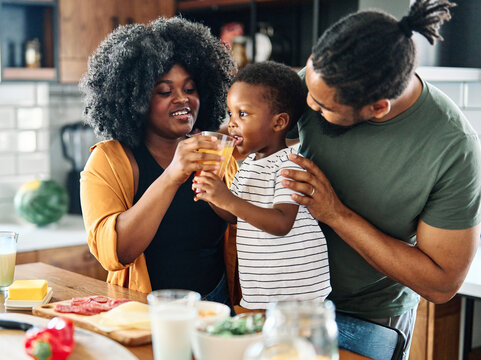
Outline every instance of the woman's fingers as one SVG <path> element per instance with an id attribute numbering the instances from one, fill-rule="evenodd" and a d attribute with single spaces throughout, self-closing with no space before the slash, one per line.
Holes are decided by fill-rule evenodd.
<path id="1" fill-rule="evenodd" d="M 181 142 L 188 148 L 189 151 L 197 151 L 201 149 L 214 150 L 221 150 L 222 146 L 218 142 L 218 138 L 211 136 L 197 135 L 199 136 L 194 136 L 187 139 Z"/>
<path id="2" fill-rule="evenodd" d="M 224 157 L 219 154 L 222 148 L 217 142 L 217 138 L 210 136 L 195 136 L 185 140 L 180 143 L 178 147 L 181 158 L 186 162 L 207 162 L 208 164 L 213 162 L 218 163 L 224 161 Z"/>

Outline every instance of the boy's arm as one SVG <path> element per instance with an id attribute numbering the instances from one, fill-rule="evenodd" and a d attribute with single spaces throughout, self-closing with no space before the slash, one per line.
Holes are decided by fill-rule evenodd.
<path id="1" fill-rule="evenodd" d="M 272 208 L 263 208 L 250 203 L 247 201 L 235 196 L 236 199 L 229 204 L 226 209 L 233 214 L 242 219 L 251 225 L 263 231 L 273 235 L 280 236 L 286 235 L 291 230 L 297 215 L 299 205 L 287 203 L 277 204 Z"/>
<path id="2" fill-rule="evenodd" d="M 298 205 L 287 203 L 276 204 L 273 208 L 263 208 L 250 203 L 234 195 L 215 174 L 208 172 L 202 172 L 200 176 L 194 179 L 193 189 L 197 188 L 203 191 L 196 195 L 196 199 L 208 201 L 216 212 L 215 207 L 222 209 L 223 211 L 242 219 L 258 229 L 276 236 L 282 236 L 287 234 L 291 229 L 294 223 L 298 209 Z M 218 213 L 218 215 L 228 221 L 228 220 Z"/>
<path id="3" fill-rule="evenodd" d="M 223 209 L 218 207 L 212 203 L 210 201 L 209 204 L 215 213 L 221 218 L 228 223 L 232 224 L 236 224 L 237 222 L 237 217 L 231 213 Z"/>

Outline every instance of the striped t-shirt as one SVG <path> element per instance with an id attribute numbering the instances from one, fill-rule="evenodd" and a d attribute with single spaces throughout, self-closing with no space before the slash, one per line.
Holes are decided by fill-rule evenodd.
<path id="1" fill-rule="evenodd" d="M 324 299 L 331 292 L 327 248 L 325 238 L 318 224 L 305 206 L 300 205 L 294 224 L 290 232 L 284 236 L 275 236 L 260 230 L 240 219 L 237 224 L 237 247 L 239 266 L 239 273 L 242 295 L 240 305 L 248 309 L 266 309 L 269 302 L 289 300 L 301 300 Z M 296 203 L 291 198 L 292 190 L 285 188 L 281 183 L 283 177 L 280 173 L 282 169 L 303 169 L 288 159 L 288 155 L 296 151 L 291 148 L 285 148 L 263 159 L 254 160 L 255 154 L 251 154 L 242 164 L 231 186 L 231 191 L 239 197 L 261 207 L 270 208 L 279 203 Z"/>

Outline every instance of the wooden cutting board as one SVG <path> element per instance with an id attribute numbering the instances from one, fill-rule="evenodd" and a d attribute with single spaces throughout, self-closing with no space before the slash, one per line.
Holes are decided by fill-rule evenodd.
<path id="1" fill-rule="evenodd" d="M 33 316 L 34 315 L 47 318 L 52 318 L 58 316 L 65 317 L 73 320 L 75 325 L 82 328 L 95 332 L 110 338 L 124 345 L 131 346 L 136 346 L 151 343 L 151 331 L 147 330 L 133 329 L 125 329 L 108 332 L 102 330 L 97 327 L 93 323 L 89 321 L 90 316 L 71 313 L 61 313 L 54 310 L 56 304 L 70 304 L 70 300 L 63 300 L 65 301 L 55 302 L 37 306 L 32 309 Z"/>

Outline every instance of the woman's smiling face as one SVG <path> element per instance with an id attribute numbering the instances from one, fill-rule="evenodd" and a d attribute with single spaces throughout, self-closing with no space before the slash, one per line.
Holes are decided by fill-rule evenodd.
<path id="1" fill-rule="evenodd" d="M 162 137 L 174 139 L 181 137 L 192 131 L 193 127 L 198 115 L 200 104 L 199 96 L 197 90 L 196 85 L 191 75 L 180 65 L 176 64 L 165 74 L 157 80 L 150 100 L 149 119 L 146 128 L 146 132 L 153 132 Z"/>

